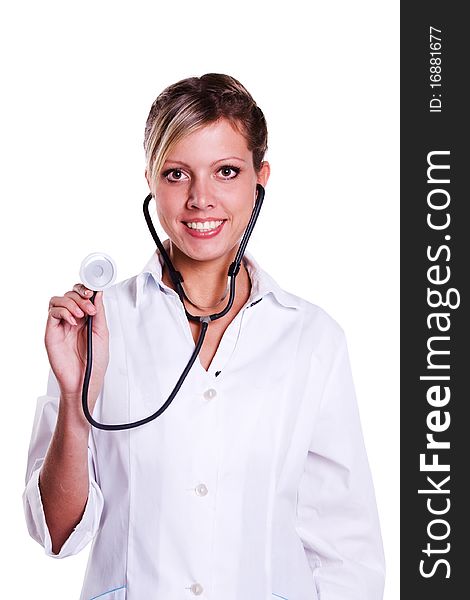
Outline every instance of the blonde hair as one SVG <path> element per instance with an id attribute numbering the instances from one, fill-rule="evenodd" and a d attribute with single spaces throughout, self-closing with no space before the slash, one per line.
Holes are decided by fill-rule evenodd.
<path id="1" fill-rule="evenodd" d="M 234 78 L 223 74 L 210 73 L 202 76 L 184 79 L 166 88 L 156 99 L 152 105 L 146 123 L 144 141 L 147 174 L 150 181 L 156 181 L 166 159 L 174 146 L 184 137 L 200 128 L 221 118 L 226 118 L 244 135 L 249 150 L 253 152 L 253 165 L 255 170 L 259 172 L 267 147 L 267 127 L 263 113 L 244 86 Z"/>

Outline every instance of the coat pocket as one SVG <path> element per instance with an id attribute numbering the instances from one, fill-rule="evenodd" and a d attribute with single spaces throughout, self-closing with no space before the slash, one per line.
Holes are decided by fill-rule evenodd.
<path id="1" fill-rule="evenodd" d="M 97 595 L 88 600 L 126 600 L 126 586 L 116 587 Z"/>

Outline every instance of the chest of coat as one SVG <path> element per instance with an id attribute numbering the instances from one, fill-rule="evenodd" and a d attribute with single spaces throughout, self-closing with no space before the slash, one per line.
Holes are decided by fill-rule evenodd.
<path id="1" fill-rule="evenodd" d="M 285 310 L 281 319 L 276 319 L 276 309 L 260 304 L 240 312 L 223 332 L 215 328 L 208 340 L 212 355 L 209 371 L 197 360 L 169 408 L 155 421 L 136 430 L 114 436 L 108 432 L 96 433 L 107 461 L 113 455 L 121 466 L 130 454 L 138 457 L 138 469 L 144 474 L 161 478 L 164 471 L 171 485 L 188 485 L 187 481 L 197 481 L 197 471 L 203 463 L 218 478 L 226 473 L 235 478 L 248 467 L 254 474 L 276 469 L 279 451 L 288 447 L 298 421 L 303 399 L 307 367 L 300 341 L 302 332 L 294 311 Z M 125 322 L 113 323 L 112 314 L 109 320 L 111 340 L 110 361 L 102 395 L 96 409 L 102 422 L 126 422 L 143 418 L 155 412 L 165 401 L 175 385 L 193 350 L 194 344 L 188 322 L 171 300 L 166 298 L 157 306 L 129 313 Z"/>

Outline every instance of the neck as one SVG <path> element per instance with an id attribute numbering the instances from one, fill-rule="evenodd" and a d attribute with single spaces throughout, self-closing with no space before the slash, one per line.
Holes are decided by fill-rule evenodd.
<path id="1" fill-rule="evenodd" d="M 228 268 L 235 258 L 238 246 L 230 254 L 211 261 L 196 261 L 185 255 L 170 241 L 169 246 L 165 245 L 175 269 L 181 273 L 184 279 L 183 286 L 190 302 L 186 302 L 190 308 L 201 307 L 201 311 L 196 310 L 194 314 L 203 313 L 202 307 L 211 308 L 211 312 L 217 312 L 221 307 L 225 306 L 228 299 L 226 293 L 228 282 Z M 249 297 L 250 281 L 243 262 L 236 280 L 236 298 L 245 300 Z M 167 269 L 163 270 L 163 281 L 168 286 L 174 288 Z"/>

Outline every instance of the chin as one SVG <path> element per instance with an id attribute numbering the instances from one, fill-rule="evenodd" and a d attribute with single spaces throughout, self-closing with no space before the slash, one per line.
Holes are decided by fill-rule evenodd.
<path id="1" fill-rule="evenodd" d="M 215 244 L 210 247 L 205 241 L 206 247 L 188 247 L 188 245 L 177 246 L 180 252 L 190 259 L 195 261 L 204 262 L 221 261 L 231 262 L 236 253 L 238 247 L 238 243 L 228 248 L 226 247 L 222 248 L 215 245 Z"/>
<path id="2" fill-rule="evenodd" d="M 208 262 L 224 260 L 225 261 L 230 261 L 232 257 L 232 251 L 220 252 L 215 252 L 205 251 L 203 252 L 193 252 L 190 254 L 188 254 L 188 257 L 194 260 L 201 262 Z"/>

